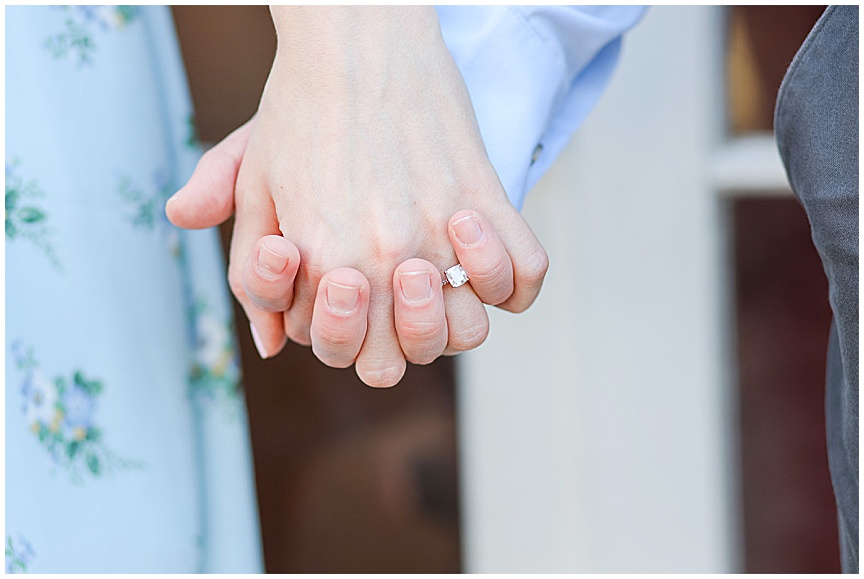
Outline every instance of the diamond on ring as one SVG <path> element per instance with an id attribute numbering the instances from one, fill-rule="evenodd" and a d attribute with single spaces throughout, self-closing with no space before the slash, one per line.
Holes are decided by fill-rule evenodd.
<path id="1" fill-rule="evenodd" d="M 465 284 L 469 281 L 468 275 L 460 264 L 456 264 L 448 269 L 444 272 L 447 281 L 442 281 L 442 285 L 449 282 L 451 286 L 455 288 Z"/>

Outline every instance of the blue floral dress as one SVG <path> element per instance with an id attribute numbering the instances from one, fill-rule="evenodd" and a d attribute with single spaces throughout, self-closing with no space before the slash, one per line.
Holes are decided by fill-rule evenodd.
<path id="1" fill-rule="evenodd" d="M 194 138 L 190 103 L 170 13 L 165 7 L 7 7 L 6 12 L 6 172 L 5 215 L 6 267 L 6 509 L 5 562 L 7 572 L 260 572 L 260 543 L 250 447 L 220 250 L 215 231 L 188 232 L 175 229 L 164 217 L 164 202 L 190 174 L 200 153 Z"/>

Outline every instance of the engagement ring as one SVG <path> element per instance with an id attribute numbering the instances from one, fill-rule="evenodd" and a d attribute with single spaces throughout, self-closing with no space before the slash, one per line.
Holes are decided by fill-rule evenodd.
<path id="1" fill-rule="evenodd" d="M 442 281 L 442 285 L 446 285 L 448 283 L 455 288 L 465 284 L 469 279 L 467 274 L 461 264 L 457 264 L 447 269 L 444 273 L 446 279 Z"/>

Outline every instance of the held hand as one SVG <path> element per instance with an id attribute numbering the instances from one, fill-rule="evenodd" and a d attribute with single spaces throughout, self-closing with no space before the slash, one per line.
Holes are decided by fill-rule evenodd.
<path id="1" fill-rule="evenodd" d="M 256 344 L 262 357 L 275 356 L 285 343 L 281 316 L 267 317 L 266 312 L 282 312 L 291 304 L 299 255 L 295 246 L 280 236 L 266 236 L 256 242 L 242 270 L 243 304 L 251 318 L 257 320 L 262 329 L 255 332 Z M 401 349 L 408 361 L 419 364 L 428 363 L 437 358 L 447 340 L 447 332 L 442 290 L 453 291 L 432 281 L 432 292 L 426 292 L 421 284 L 419 293 L 416 280 L 425 276 L 437 281 L 442 275 L 423 260 L 411 259 L 399 265 L 393 275 L 395 325 Z M 233 212 L 233 189 L 251 125 L 246 124 L 205 154 L 186 186 L 170 201 L 166 209 L 171 222 L 186 228 L 209 227 L 227 220 Z M 337 290 L 359 284 L 364 287 L 354 308 L 338 303 L 326 303 L 331 293 L 325 290 L 316 300 L 310 332 L 317 356 L 330 366 L 343 367 L 353 363 L 365 336 L 368 295 L 366 279 L 353 269 L 339 269 L 328 273 L 320 286 L 327 287 L 332 282 Z M 459 260 L 469 275 L 473 289 L 485 303 L 499 303 L 512 293 L 513 281 L 510 258 L 500 240 L 483 216 L 471 211 L 460 211 L 451 217 L 448 226 L 450 240 Z M 291 266 L 279 271 L 279 259 L 272 254 L 288 256 Z"/>
<path id="2" fill-rule="evenodd" d="M 444 293 L 464 289 L 441 286 L 442 273 L 426 260 L 412 258 L 401 263 L 393 273 L 394 321 L 400 347 L 406 360 L 416 364 L 430 363 L 443 353 L 452 354 L 458 351 L 447 348 L 448 334 L 444 300 Z M 337 269 L 326 274 L 319 285 L 310 328 L 312 347 L 319 359 L 333 367 L 346 367 L 355 361 L 365 337 L 368 308 L 368 281 L 353 269 Z M 456 213 L 450 220 L 451 241 L 478 297 L 486 303 L 494 303 L 511 294 L 513 286 L 512 264 L 505 248 L 487 221 L 478 213 L 465 210 Z M 260 307 L 274 311 L 283 307 L 282 293 L 290 290 L 289 285 L 293 283 L 293 275 L 284 275 L 281 280 L 260 280 L 254 275 L 255 268 L 246 267 L 242 279 L 247 296 Z M 456 237 L 455 230 L 464 228 L 466 219 L 482 231 L 477 242 L 466 245 Z M 347 288 L 359 286 L 358 305 L 341 303 L 331 304 L 333 289 L 342 296 Z"/>
<path id="3" fill-rule="evenodd" d="M 467 208 L 485 216 L 500 236 L 512 260 L 517 283 L 512 293 L 505 288 L 506 307 L 521 311 L 534 299 L 546 268 L 546 256 L 530 229 L 510 204 L 487 157 L 464 83 L 440 36 L 434 10 L 422 8 L 296 8 L 292 17 L 276 20 L 280 44 L 237 181 L 237 215 L 229 276 L 236 279 L 254 241 L 264 235 L 279 233 L 296 244 L 302 258 L 295 282 L 294 299 L 285 314 L 286 334 L 295 342 L 315 345 L 317 354 L 327 360 L 331 355 L 312 337 L 313 310 L 327 297 L 325 272 L 346 267 L 365 274 L 369 290 L 366 336 L 357 355 L 356 370 L 363 381 L 374 386 L 393 386 L 404 374 L 405 360 L 394 323 L 393 273 L 401 262 L 413 257 L 424 259 L 429 266 L 403 273 L 429 282 L 429 292 L 441 290 L 424 271 L 439 271 L 458 262 L 443 226 L 454 212 Z M 461 352 L 481 344 L 489 329 L 484 306 L 470 285 L 443 293 L 449 349 Z M 340 288 L 345 295 L 365 299 L 365 285 L 353 282 Z M 264 222 L 259 217 L 272 208 L 276 218 Z M 256 215 L 254 224 L 244 216 Z"/>
<path id="4" fill-rule="evenodd" d="M 404 372 L 404 360 L 423 362 L 436 358 L 445 347 L 449 353 L 477 347 L 489 328 L 481 300 L 515 311 L 527 309 L 539 290 L 548 261 L 539 242 L 506 198 L 483 148 L 464 85 L 440 38 L 433 13 L 415 9 L 345 9 L 314 9 L 333 18 L 331 29 L 344 32 L 317 52 L 331 58 L 303 60 L 304 49 L 313 49 L 321 34 L 292 34 L 295 44 L 281 46 L 259 110 L 259 119 L 237 183 L 237 211 L 229 277 L 234 291 L 258 331 L 266 352 L 275 354 L 284 338 L 276 328 L 277 312 L 286 307 L 285 326 L 293 340 L 315 346 L 316 353 L 330 365 L 349 365 L 357 351 L 357 372 L 366 383 L 380 387 L 395 384 Z M 210 205 L 185 199 L 193 190 L 193 183 L 212 182 L 231 172 L 216 167 L 218 161 L 235 169 L 242 151 L 213 151 L 203 158 L 195 176 L 168 207 L 169 216 L 180 226 L 208 226 L 232 205 L 223 197 Z M 268 277 L 256 264 L 263 259 L 273 266 L 270 243 L 281 233 L 296 242 L 303 257 L 300 269 L 290 244 L 281 246 L 285 269 Z M 457 262 L 457 256 L 471 275 L 472 284 L 457 289 L 437 285 L 441 270 Z M 248 125 L 220 145 L 238 146 L 249 133 Z M 368 21 L 349 11 L 390 10 Z M 449 228 L 442 227 L 452 213 L 467 206 L 470 213 L 454 218 Z M 411 44 L 420 39 L 428 50 L 411 57 Z M 364 29 L 364 34 L 350 34 L 353 25 Z M 406 22 L 392 22 L 414 10 Z M 375 37 L 371 45 L 363 43 L 368 34 Z M 318 70 L 302 70 L 314 61 Z"/>

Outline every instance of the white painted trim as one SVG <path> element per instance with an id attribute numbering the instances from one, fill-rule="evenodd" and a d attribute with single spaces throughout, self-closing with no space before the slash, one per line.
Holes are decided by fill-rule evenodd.
<path id="1" fill-rule="evenodd" d="M 529 196 L 524 213 L 549 252 L 551 266 L 543 292 L 531 311 L 518 316 L 490 309 L 491 333 L 485 346 L 460 357 L 458 410 L 460 423 L 464 561 L 467 572 L 728 572 L 742 569 L 737 492 L 736 412 L 729 386 L 728 302 L 724 203 L 717 198 L 713 165 L 722 137 L 722 9 L 709 7 L 654 7 L 626 40 L 622 61 L 606 96 L 554 168 Z"/>
<path id="2" fill-rule="evenodd" d="M 712 187 L 725 197 L 780 196 L 792 196 L 792 192 L 772 133 L 749 135 L 732 139 L 722 144 L 715 153 L 710 174 Z"/>

